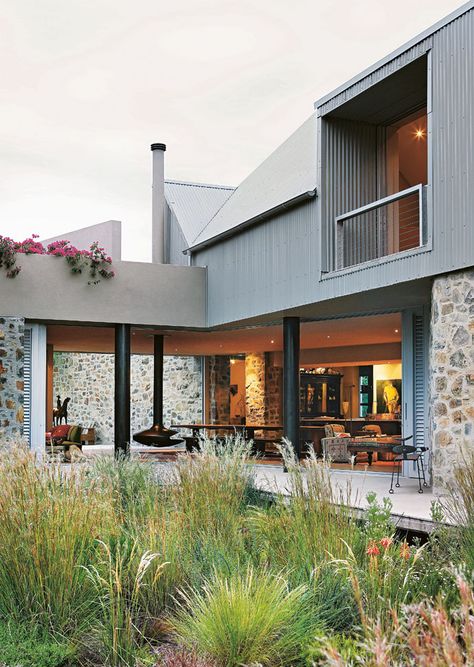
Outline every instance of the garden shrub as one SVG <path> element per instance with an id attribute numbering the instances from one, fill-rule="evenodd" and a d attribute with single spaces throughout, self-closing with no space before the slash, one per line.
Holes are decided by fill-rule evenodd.
<path id="1" fill-rule="evenodd" d="M 21 626 L 12 624 L 0 623 L 0 665 L 7 667 L 67 667 L 75 665 L 76 650 L 66 642 L 61 642 L 45 633 L 33 630 L 29 627 Z"/>
<path id="2" fill-rule="evenodd" d="M 228 667 L 256 664 L 271 667 L 289 665 L 302 658 L 305 645 L 315 628 L 314 620 L 307 604 L 307 588 L 302 586 L 289 590 L 287 582 L 283 576 L 273 574 L 263 569 L 256 571 L 249 567 L 242 573 L 235 573 L 227 578 L 217 575 L 205 582 L 201 588 L 180 592 L 181 605 L 172 620 L 176 640 L 188 649 L 195 650 L 199 655 L 210 656 L 221 666 Z"/>

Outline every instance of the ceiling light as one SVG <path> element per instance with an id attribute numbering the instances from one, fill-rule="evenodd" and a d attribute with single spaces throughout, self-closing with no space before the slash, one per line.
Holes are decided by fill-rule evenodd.
<path id="1" fill-rule="evenodd" d="M 275 342 L 273 339 L 269 342 L 272 344 L 276 343 Z"/>
<path id="2" fill-rule="evenodd" d="M 328 340 L 330 337 L 330 335 L 327 335 Z"/>
<path id="3" fill-rule="evenodd" d="M 232 358 L 231 360 L 230 358 L 230 362 L 233 366 L 236 362 L 236 360 Z"/>

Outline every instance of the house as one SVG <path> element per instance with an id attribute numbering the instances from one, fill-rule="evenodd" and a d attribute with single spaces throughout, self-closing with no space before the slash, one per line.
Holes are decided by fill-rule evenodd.
<path id="1" fill-rule="evenodd" d="M 474 2 L 470 2 L 315 103 L 308 120 L 236 188 L 164 181 L 164 144 L 153 144 L 153 263 L 114 262 L 117 277 L 92 288 L 50 256 L 22 257 L 23 270 L 16 279 L 0 281 L 0 427 L 3 438 L 22 431 L 34 448 L 42 448 L 54 398 L 54 356 L 62 391 L 74 390 L 71 404 L 85 405 L 100 404 L 118 449 L 130 440 L 130 408 L 134 429 L 145 428 L 152 418 L 151 357 L 154 339 L 164 337 L 165 358 L 154 368 L 165 375 L 165 418 L 171 422 L 208 421 L 279 427 L 299 447 L 316 440 L 318 424 L 343 419 L 354 433 L 372 418 L 387 433 L 402 433 L 430 450 L 430 473 L 435 490 L 443 489 L 464 446 L 474 446 Z M 101 360 L 90 355 L 80 371 L 71 354 L 104 355 Z M 409 476 L 416 473 L 409 463 L 402 472 Z M 133 357 L 130 383 L 130 351 Z"/>

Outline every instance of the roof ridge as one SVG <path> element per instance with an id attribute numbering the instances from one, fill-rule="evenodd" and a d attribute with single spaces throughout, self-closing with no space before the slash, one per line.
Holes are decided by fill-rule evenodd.
<path id="1" fill-rule="evenodd" d="M 213 189 L 230 190 L 234 191 L 237 188 L 234 186 L 214 184 L 200 183 L 186 181 L 182 181 L 173 179 L 165 179 L 165 183 L 180 185 L 188 187 L 197 187 Z"/>

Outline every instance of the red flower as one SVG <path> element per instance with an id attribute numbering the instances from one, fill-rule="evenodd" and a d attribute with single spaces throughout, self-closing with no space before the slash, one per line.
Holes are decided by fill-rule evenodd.
<path id="1" fill-rule="evenodd" d="M 372 556 L 376 556 L 380 554 L 380 551 L 375 541 L 372 540 L 369 544 L 366 551 L 367 555 Z"/>
<path id="2" fill-rule="evenodd" d="M 410 557 L 410 548 L 407 542 L 405 542 L 407 541 L 403 542 L 400 548 L 400 557 L 403 559 L 408 560 Z"/>
<path id="3" fill-rule="evenodd" d="M 388 537 L 385 537 L 380 540 L 380 544 L 385 550 L 389 548 L 393 542 L 392 538 Z"/>

